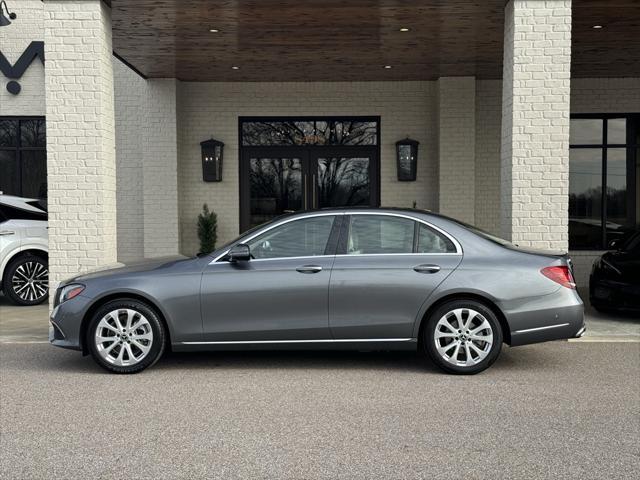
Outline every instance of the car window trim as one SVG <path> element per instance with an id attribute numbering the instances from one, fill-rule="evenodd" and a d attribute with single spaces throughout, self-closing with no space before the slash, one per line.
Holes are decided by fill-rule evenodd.
<path id="1" fill-rule="evenodd" d="M 366 215 L 385 216 L 405 218 L 416 222 L 417 226 L 414 230 L 414 238 L 416 234 L 416 228 L 419 229 L 419 224 L 423 224 L 428 227 L 441 234 L 452 242 L 457 251 L 453 252 L 442 252 L 426 253 L 428 252 L 419 253 L 414 251 L 409 253 L 382 253 L 360 254 L 337 253 L 336 257 L 392 256 L 409 255 L 419 256 L 462 255 L 463 251 L 462 247 L 456 239 L 445 231 L 429 222 L 419 218 L 408 215 L 392 212 L 375 212 L 350 212 L 346 213 L 347 217 L 343 223 L 343 230 L 344 242 L 340 242 L 340 248 L 337 252 L 346 252 L 346 246 L 348 234 L 348 230 L 351 222 L 350 217 L 358 215 Z M 413 244 L 415 251 L 415 237 Z"/>
<path id="2" fill-rule="evenodd" d="M 236 244 L 246 243 L 261 235 L 266 233 L 273 229 L 285 224 L 295 221 L 315 217 L 328 216 L 341 217 L 345 215 L 345 212 L 326 212 L 324 213 L 315 213 L 303 215 L 285 219 L 277 223 L 255 233 L 246 238 L 241 238 L 236 242 L 229 246 L 227 250 L 213 259 L 209 264 L 210 265 L 217 263 L 231 263 L 227 260 L 222 260 Z M 281 260 L 289 259 L 310 258 L 333 257 L 336 255 L 316 255 L 314 256 L 302 256 L 282 257 L 266 259 L 253 259 L 250 261 Z M 337 218 L 333 220 L 335 225 Z M 332 232 L 329 234 L 333 233 L 333 224 L 332 227 Z M 328 243 L 331 239 L 329 237 Z"/>

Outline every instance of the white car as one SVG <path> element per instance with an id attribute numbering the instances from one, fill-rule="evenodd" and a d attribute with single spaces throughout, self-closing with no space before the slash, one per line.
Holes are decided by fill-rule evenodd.
<path id="1" fill-rule="evenodd" d="M 9 300 L 18 305 L 35 305 L 44 302 L 48 296 L 48 252 L 47 211 L 38 200 L 0 194 L 0 285 L 4 294 Z"/>

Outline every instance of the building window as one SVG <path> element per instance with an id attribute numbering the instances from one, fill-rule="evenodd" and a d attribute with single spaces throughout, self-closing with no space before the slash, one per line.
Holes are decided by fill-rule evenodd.
<path id="1" fill-rule="evenodd" d="M 628 236 L 639 225 L 638 184 L 640 177 L 638 173 L 638 161 L 640 146 L 640 114 L 628 114 L 584 115 L 571 116 L 570 142 L 569 191 L 569 248 L 575 250 L 606 249 L 611 241 Z"/>
<path id="2" fill-rule="evenodd" d="M 45 120 L 41 117 L 0 117 L 0 192 L 5 194 L 31 198 L 46 199 L 47 195 L 46 138 L 45 131 Z"/>
<path id="3" fill-rule="evenodd" d="M 284 213 L 296 211 L 334 207 L 359 206 L 378 206 L 380 202 L 380 117 L 349 117 L 239 117 L 240 182 L 240 226 L 242 231 L 270 220 Z"/>
<path id="4" fill-rule="evenodd" d="M 378 141 L 378 123 L 376 119 L 330 118 L 307 118 L 285 119 L 277 118 L 251 119 L 241 121 L 241 145 L 246 146 L 276 146 L 299 145 L 346 145 L 355 146 L 376 145 Z"/>

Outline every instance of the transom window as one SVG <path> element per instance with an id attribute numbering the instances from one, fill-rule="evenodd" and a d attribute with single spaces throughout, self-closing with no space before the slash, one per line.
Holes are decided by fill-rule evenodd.
<path id="1" fill-rule="evenodd" d="M 281 146 L 294 145 L 347 146 L 372 146 L 378 144 L 378 123 L 376 119 L 332 118 L 303 118 L 295 119 L 273 118 L 241 120 L 241 146 Z"/>
<path id="2" fill-rule="evenodd" d="M 606 115 L 573 115 L 571 119 L 570 140 L 569 197 L 569 241 L 571 249 L 605 249 L 612 240 L 626 238 L 639 224 L 638 213 L 640 209 L 638 205 L 638 151 L 640 147 L 640 114 L 620 115 Z"/>

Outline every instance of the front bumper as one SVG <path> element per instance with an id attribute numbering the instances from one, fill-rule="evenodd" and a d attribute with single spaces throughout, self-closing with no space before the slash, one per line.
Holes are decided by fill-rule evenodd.
<path id="1" fill-rule="evenodd" d="M 79 295 L 59 305 L 54 308 L 50 316 L 49 341 L 52 345 L 64 348 L 76 350 L 82 350 L 81 332 L 82 322 L 91 303 L 91 299 Z"/>

